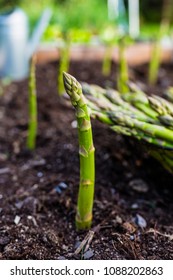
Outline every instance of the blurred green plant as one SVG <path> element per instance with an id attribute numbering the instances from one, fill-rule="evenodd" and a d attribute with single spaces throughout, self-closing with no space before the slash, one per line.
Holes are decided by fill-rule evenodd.
<path id="1" fill-rule="evenodd" d="M 166 35 L 169 33 L 171 20 L 172 19 L 173 5 L 173 1 L 171 0 L 164 0 L 163 3 L 162 13 L 162 17 L 160 25 L 158 32 L 158 34 L 156 37 L 151 54 L 151 58 L 149 66 L 149 70 L 148 77 L 149 83 L 153 85 L 154 84 L 157 82 L 158 74 L 160 65 L 161 57 L 162 46 L 161 45 L 161 41 L 165 35 Z"/>
<path id="2" fill-rule="evenodd" d="M 129 78 L 129 74 L 128 65 L 126 57 L 126 51 L 127 47 L 133 43 L 134 43 L 134 41 L 130 36 L 126 35 L 119 37 L 118 47 L 119 55 L 119 67 L 117 83 L 117 87 L 119 91 L 119 92 L 123 94 L 128 92 L 129 90 L 128 84 Z"/>
<path id="3" fill-rule="evenodd" d="M 36 85 L 35 68 L 36 60 L 36 56 L 34 55 L 31 60 L 30 64 L 29 83 L 28 92 L 29 90 L 29 98 L 28 96 L 29 102 L 29 122 L 28 129 L 27 144 L 27 148 L 30 150 L 34 150 L 36 145 L 37 127 L 37 98 Z"/>
<path id="4" fill-rule="evenodd" d="M 105 48 L 105 51 L 103 59 L 102 68 L 102 74 L 105 76 L 109 76 L 111 71 L 112 54 L 113 48 L 118 42 L 118 31 L 116 27 L 112 25 L 110 25 L 103 29 L 103 30 L 99 35 L 100 41 L 104 44 Z"/>
<path id="5" fill-rule="evenodd" d="M 59 48 L 59 64 L 58 75 L 57 84 L 58 90 L 58 94 L 61 95 L 64 93 L 64 87 L 63 76 L 63 72 L 68 72 L 69 68 L 70 60 L 70 51 L 71 41 L 71 37 L 69 32 L 64 32 L 63 39 L 63 43 L 62 47 Z"/>
<path id="6" fill-rule="evenodd" d="M 68 1 L 64 1 L 66 2 L 62 5 L 58 7 L 56 17 L 54 17 L 55 22 L 63 25 L 65 29 L 74 28 L 72 27 L 79 28 L 89 28 L 91 29 L 100 28 L 104 25 L 105 21 L 106 18 L 107 20 L 107 1 L 103 0 L 104 1 L 96 0 L 86 0 L 88 1 L 82 0 L 81 1 L 75 0 L 70 0 Z"/>
<path id="7" fill-rule="evenodd" d="M 61 43 L 59 49 L 59 55 L 60 53 L 59 60 L 58 78 L 57 80 L 58 94 L 61 95 L 64 93 L 64 87 L 63 76 L 63 72 L 68 72 L 70 63 L 70 49 L 72 44 L 75 43 L 89 43 L 91 39 L 91 34 L 88 30 L 84 30 L 75 28 L 71 29 L 67 30 L 69 31 L 61 31 L 61 33 L 59 39 L 61 38 Z"/>
<path id="8" fill-rule="evenodd" d="M 69 31 L 70 36 L 72 44 L 73 43 L 83 43 L 85 44 L 90 43 L 93 35 L 91 30 L 83 28 L 70 28 Z"/>
<path id="9" fill-rule="evenodd" d="M 0 12 L 5 12 L 19 5 L 22 1 L 23 0 L 0 0 Z"/>
<path id="10" fill-rule="evenodd" d="M 28 0 L 22 0 L 20 5 L 25 11 L 29 16 L 31 24 L 31 27 L 35 25 L 37 19 L 44 8 L 48 6 L 52 9 L 53 13 L 50 24 L 62 26 L 64 30 L 68 30 L 71 28 L 78 28 L 91 29 L 96 30 L 102 28 L 108 20 L 107 17 L 107 0 L 93 0 L 95 1 L 89 0 L 86 1 L 82 0 L 81 1 L 75 0 L 62 1 L 56 0 L 30 0 L 28 5 Z"/>

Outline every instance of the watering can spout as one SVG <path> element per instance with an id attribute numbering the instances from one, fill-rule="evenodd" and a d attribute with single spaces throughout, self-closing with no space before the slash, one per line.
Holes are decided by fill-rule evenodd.
<path id="1" fill-rule="evenodd" d="M 52 14 L 52 11 L 48 8 L 43 11 L 43 12 L 40 19 L 37 24 L 30 39 L 29 38 L 27 54 L 28 55 L 28 59 L 30 59 L 38 46 L 42 35 L 44 32 L 48 24 Z"/>

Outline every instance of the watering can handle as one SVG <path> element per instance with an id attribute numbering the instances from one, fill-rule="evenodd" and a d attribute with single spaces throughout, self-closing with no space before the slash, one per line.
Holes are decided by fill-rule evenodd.
<path id="1" fill-rule="evenodd" d="M 48 8 L 44 10 L 39 21 L 38 22 L 29 41 L 28 48 L 28 58 L 30 59 L 32 56 L 34 52 L 39 44 L 41 38 L 50 20 L 52 13 L 52 11 Z"/>

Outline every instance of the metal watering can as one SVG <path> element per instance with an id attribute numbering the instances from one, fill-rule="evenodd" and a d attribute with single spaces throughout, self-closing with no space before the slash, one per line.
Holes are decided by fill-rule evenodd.
<path id="1" fill-rule="evenodd" d="M 16 8 L 6 13 L 0 14 L 0 78 L 8 77 L 13 80 L 20 80 L 27 77 L 29 68 L 29 62 L 32 55 L 36 49 L 38 45 L 42 35 L 49 22 L 51 15 L 51 11 L 48 9 L 44 10 L 39 21 L 38 22 L 32 35 L 29 39 L 29 27 L 28 18 L 24 11 L 20 8 Z"/>

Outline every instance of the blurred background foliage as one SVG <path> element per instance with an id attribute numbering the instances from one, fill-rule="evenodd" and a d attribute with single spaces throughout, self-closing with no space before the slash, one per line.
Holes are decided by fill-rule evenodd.
<path id="1" fill-rule="evenodd" d="M 34 26 L 39 16 L 45 7 L 49 7 L 52 9 L 53 13 L 48 31 L 47 38 L 53 36 L 58 36 L 61 31 L 72 29 L 85 29 L 90 30 L 93 34 L 103 29 L 111 23 L 116 24 L 108 20 L 107 4 L 107 0 L 41 0 L 0 0 L 0 11 L 4 10 L 10 7 L 17 6 L 18 5 L 25 10 L 29 17 L 31 28 Z M 163 0 L 140 0 L 140 13 L 141 31 L 145 33 L 149 32 L 157 31 L 159 21 L 160 23 Z M 126 8 L 127 6 L 128 0 L 125 0 Z"/>

